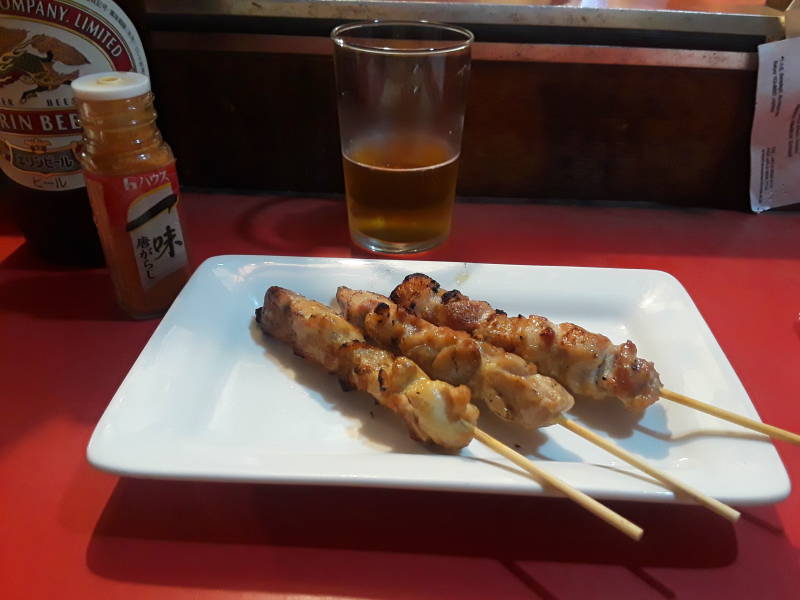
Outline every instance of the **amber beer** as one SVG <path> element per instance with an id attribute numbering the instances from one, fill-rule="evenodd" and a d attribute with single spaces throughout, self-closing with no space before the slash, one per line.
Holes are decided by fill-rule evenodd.
<path id="1" fill-rule="evenodd" d="M 340 25 L 332 31 L 338 97 L 337 101 L 350 232 L 354 242 L 365 249 L 383 253 L 407 253 L 427 250 L 444 241 L 449 236 L 461 143 L 472 34 L 463 28 L 426 22 L 373 22 Z"/>
<path id="2" fill-rule="evenodd" d="M 363 236 L 401 246 L 407 244 L 433 246 L 446 239 L 449 234 L 458 168 L 458 152 L 444 141 L 425 134 L 408 134 L 364 140 L 355 144 L 353 150 L 343 157 L 351 235 L 358 241 Z"/>

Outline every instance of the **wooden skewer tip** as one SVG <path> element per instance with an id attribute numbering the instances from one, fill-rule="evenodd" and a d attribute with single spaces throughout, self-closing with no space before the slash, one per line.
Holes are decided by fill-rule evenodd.
<path id="1" fill-rule="evenodd" d="M 731 507 L 691 487 L 661 470 L 653 466 L 647 462 L 587 428 L 562 416 L 556 423 L 561 425 L 637 468 L 664 484 L 669 488 L 687 495 L 719 515 L 733 522 L 739 519 L 740 513 Z"/>
<path id="2" fill-rule="evenodd" d="M 664 398 L 722 419 L 750 429 L 776 439 L 800 445 L 800 435 L 796 433 L 757 421 L 684 395 L 662 387 L 659 394 Z"/>
<path id="3" fill-rule="evenodd" d="M 472 432 L 477 440 L 525 470 L 541 483 L 557 490 L 587 510 L 622 532 L 633 540 L 637 541 L 643 536 L 643 529 L 583 492 L 578 490 L 559 478 L 542 469 L 525 457 L 470 423 L 466 421 L 462 421 Z"/>

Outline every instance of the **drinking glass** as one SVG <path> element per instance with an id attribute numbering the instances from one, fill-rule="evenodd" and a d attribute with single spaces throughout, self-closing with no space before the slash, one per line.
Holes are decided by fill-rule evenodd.
<path id="1" fill-rule="evenodd" d="M 338 111 L 350 233 L 355 244 L 372 251 L 387 253 L 407 253 L 427 250 L 443 242 L 450 232 L 462 135 L 466 95 L 470 66 L 470 47 L 474 37 L 468 30 L 455 26 L 426 22 L 404 22 L 374 21 L 341 25 L 332 31 L 338 100 Z"/>

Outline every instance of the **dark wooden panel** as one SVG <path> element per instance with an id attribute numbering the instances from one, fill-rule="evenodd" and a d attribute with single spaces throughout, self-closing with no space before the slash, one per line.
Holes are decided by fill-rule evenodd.
<path id="1" fill-rule="evenodd" d="M 161 128 L 176 153 L 183 185 L 227 188 L 326 192 L 341 190 L 342 181 L 335 107 L 335 81 L 330 57 L 297 55 L 173 51 L 155 50 L 152 58 Z"/>
<path id="2" fill-rule="evenodd" d="M 681 204 L 746 208 L 749 165 L 749 138 L 756 75 L 750 71 L 519 62 L 474 61 L 464 142 L 459 194 L 470 196 L 602 200 L 660 201 Z M 184 185 L 308 192 L 340 192 L 342 186 L 331 57 L 318 55 L 154 49 L 150 52 L 162 128 L 176 152 Z"/>
<path id="3" fill-rule="evenodd" d="M 465 140 L 461 192 L 468 194 L 491 194 L 553 198 L 650 201 L 746 207 L 749 170 L 749 134 L 752 117 L 755 80 L 753 72 L 598 65 L 518 63 L 475 63 Z"/>

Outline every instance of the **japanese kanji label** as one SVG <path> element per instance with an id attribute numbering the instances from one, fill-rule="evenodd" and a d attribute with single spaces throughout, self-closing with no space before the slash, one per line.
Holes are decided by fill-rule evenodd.
<path id="1" fill-rule="evenodd" d="M 131 251 L 136 258 L 141 283 L 144 290 L 148 290 L 160 280 L 187 264 L 188 260 L 178 212 L 179 188 L 174 162 L 165 167 L 144 173 L 115 177 L 106 177 L 85 173 L 87 184 L 91 194 L 102 193 L 111 227 L 124 229 L 130 237 Z"/>

